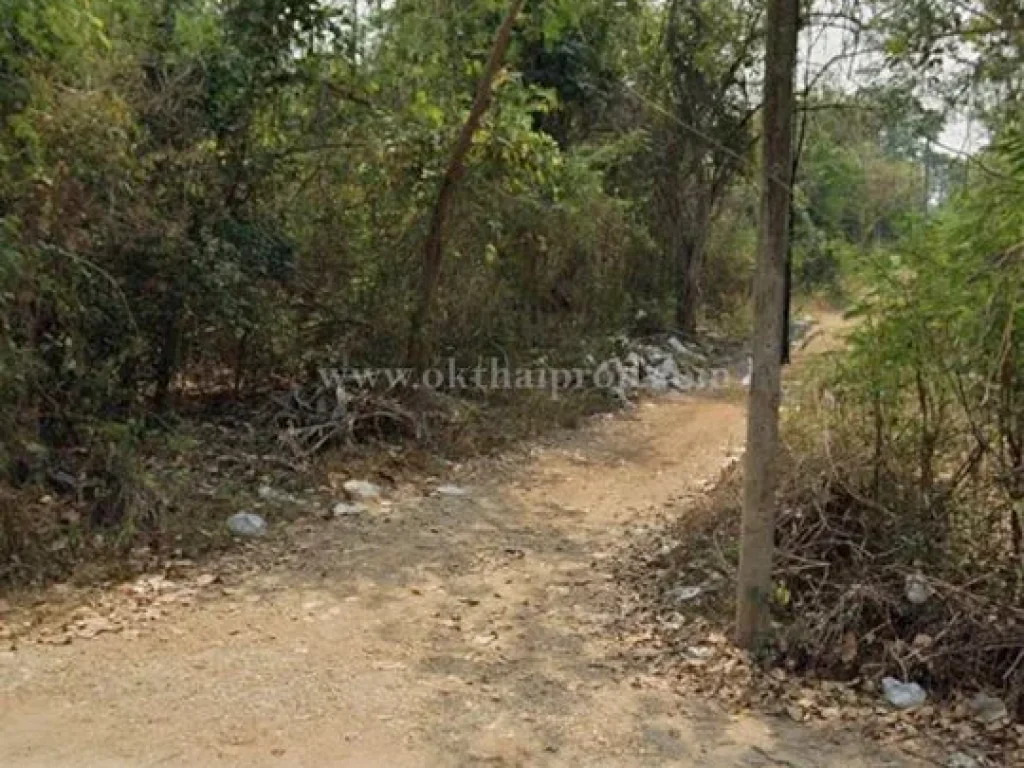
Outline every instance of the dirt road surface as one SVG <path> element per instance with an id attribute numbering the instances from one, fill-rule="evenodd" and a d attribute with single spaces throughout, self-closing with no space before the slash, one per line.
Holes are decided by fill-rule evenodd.
<path id="1" fill-rule="evenodd" d="M 182 607 L 136 638 L 120 632 L 60 647 L 27 644 L 0 657 L 0 766 L 382 766 L 874 766 L 911 764 L 854 737 L 807 729 L 777 718 L 729 714 L 709 702 L 680 698 L 663 682 L 631 669 L 608 626 L 616 611 L 616 586 L 606 567 L 631 529 L 658 510 L 684 498 L 741 448 L 745 414 L 740 400 L 690 398 L 645 404 L 632 414 L 599 420 L 586 430 L 547 441 L 520 455 L 477 462 L 447 479 L 467 489 L 466 497 L 411 496 L 354 518 L 303 523 L 221 568 L 223 580 L 194 604 Z"/>

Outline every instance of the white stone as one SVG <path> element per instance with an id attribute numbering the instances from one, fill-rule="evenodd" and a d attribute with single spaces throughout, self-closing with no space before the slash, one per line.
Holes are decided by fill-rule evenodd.
<path id="1" fill-rule="evenodd" d="M 251 513 L 240 513 L 230 517 L 227 522 L 228 529 L 235 535 L 247 537 L 259 537 L 265 535 L 268 530 L 268 525 L 265 519 L 258 515 Z"/>
<path id="2" fill-rule="evenodd" d="M 336 518 L 359 516 L 367 511 L 366 507 L 361 504 L 356 504 L 345 502 L 338 502 L 333 509 L 333 516 Z"/>
<path id="3" fill-rule="evenodd" d="M 685 587 L 680 587 L 672 591 L 672 597 L 679 602 L 686 602 L 697 598 L 704 592 L 703 588 L 698 586 L 689 586 Z"/>
<path id="4" fill-rule="evenodd" d="M 981 764 L 976 758 L 963 752 L 957 752 L 950 755 L 946 763 L 947 768 L 980 768 Z"/>
<path id="5" fill-rule="evenodd" d="M 910 709 L 923 705 L 927 698 L 927 694 L 921 686 L 914 682 L 904 683 L 890 677 L 886 677 L 882 681 L 883 694 L 888 702 L 898 709 Z"/>
<path id="6" fill-rule="evenodd" d="M 923 576 L 919 574 L 914 574 L 906 576 L 905 590 L 905 594 L 909 602 L 915 605 L 921 605 L 927 602 L 932 593 L 932 589 Z"/>
<path id="7" fill-rule="evenodd" d="M 382 491 L 380 487 L 367 481 L 357 480 L 348 480 L 343 487 L 345 492 L 351 497 L 361 499 L 377 499 L 382 495 Z"/>

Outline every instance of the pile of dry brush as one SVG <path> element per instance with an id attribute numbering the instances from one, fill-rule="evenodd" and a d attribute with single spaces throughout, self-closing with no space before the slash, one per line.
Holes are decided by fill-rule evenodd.
<path id="1" fill-rule="evenodd" d="M 775 602 L 777 641 L 766 661 L 789 670 L 843 680 L 878 680 L 887 675 L 918 683 L 935 696 L 982 691 L 1001 697 L 1012 716 L 1024 717 L 1024 614 L 1022 569 L 1008 518 L 998 506 L 984 471 L 975 466 L 972 480 L 958 485 L 958 493 L 930 506 L 921 505 L 913 466 L 878 468 L 876 452 L 828 396 L 824 401 L 807 404 L 785 430 L 786 446 L 779 459 L 781 508 L 776 535 Z M 742 494 L 740 463 L 728 467 L 695 514 L 688 514 L 641 546 L 642 569 L 648 576 L 642 590 L 661 616 L 702 613 L 725 630 L 731 618 Z M 700 640 L 681 630 L 665 640 L 685 656 L 688 646 Z M 689 599 L 691 586 L 700 587 L 700 598 Z"/>

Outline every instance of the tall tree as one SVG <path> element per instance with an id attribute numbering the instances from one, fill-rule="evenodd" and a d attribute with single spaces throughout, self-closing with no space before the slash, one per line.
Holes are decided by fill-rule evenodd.
<path id="1" fill-rule="evenodd" d="M 513 0 L 496 36 L 488 61 L 479 81 L 472 106 L 455 144 L 434 205 L 424 249 L 419 299 L 412 320 L 408 351 L 409 362 L 416 368 L 425 368 L 430 354 L 428 343 L 431 318 L 443 259 L 444 231 L 458 183 L 465 172 L 465 162 L 475 135 L 492 100 L 494 81 L 505 58 L 516 21 L 526 0 Z"/>
<path id="2" fill-rule="evenodd" d="M 767 17 L 766 70 L 764 89 L 764 124 L 758 261 L 754 288 L 755 314 L 753 375 L 749 408 L 740 568 L 738 573 L 736 634 L 739 645 L 753 649 L 763 638 L 769 622 L 777 481 L 775 460 L 779 444 L 779 409 L 781 397 L 781 350 L 787 250 L 789 236 L 793 130 L 794 85 L 799 7 L 798 0 L 770 0 Z"/>
<path id="3" fill-rule="evenodd" d="M 694 334 L 697 326 L 708 232 L 719 206 L 735 177 L 743 168 L 753 143 L 751 124 L 757 109 L 748 91 L 748 77 L 753 70 L 761 34 L 761 9 L 743 0 L 672 0 L 665 9 L 664 25 L 651 86 L 662 91 L 652 115 L 652 151 L 650 157 L 656 232 L 665 250 L 673 286 L 676 326 L 685 333 Z"/>

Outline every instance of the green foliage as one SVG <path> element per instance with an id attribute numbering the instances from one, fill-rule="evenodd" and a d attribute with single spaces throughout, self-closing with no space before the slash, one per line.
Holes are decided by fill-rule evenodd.
<path id="1" fill-rule="evenodd" d="M 854 97 L 825 91 L 811 98 L 811 112 L 804 116 L 801 130 L 803 138 L 798 174 L 794 228 L 794 274 L 798 290 L 839 290 L 844 273 L 857 268 L 859 256 L 899 240 L 904 225 L 955 193 L 954 161 L 929 150 L 929 142 L 934 139 L 935 117 L 901 89 L 871 87 Z M 826 109 L 812 109 L 825 103 Z"/>
<path id="2" fill-rule="evenodd" d="M 977 555 L 977 541 L 986 541 L 985 555 L 1010 573 L 1013 589 L 1021 589 L 1019 523 L 1020 501 L 1024 496 L 1024 324 L 1024 261 L 1020 247 L 1024 240 L 1024 174 L 1013 167 L 1013 153 L 995 150 L 987 159 L 1000 174 L 982 177 L 929 222 L 917 225 L 893 248 L 881 250 L 864 267 L 860 282 L 868 290 L 855 315 L 860 319 L 838 381 L 847 419 L 863 426 L 865 441 L 874 453 L 878 501 L 896 505 L 918 520 L 922 553 L 958 547 L 965 558 Z"/>
<path id="3" fill-rule="evenodd" d="M 173 406 L 176 397 L 280 381 L 341 358 L 395 364 L 414 300 L 420 244 L 454 138 L 462 126 L 505 3 L 406 0 L 356 12 L 352 3 L 94 0 L 90 2 L 5 0 L 9 12 L 0 48 L 1 71 L 12 84 L 0 101 L 3 345 L 0 391 L 11 406 L 3 432 L 56 446 L 76 443 L 82 420 L 123 418 Z M 574 332 L 595 336 L 620 329 L 638 315 L 694 323 L 701 305 L 711 322 L 736 326 L 748 297 L 755 207 L 746 182 L 757 119 L 748 89 L 760 55 L 760 7 L 742 0 L 671 3 L 535 1 L 528 3 L 494 99 L 472 148 L 447 240 L 438 325 L 443 347 L 469 359 L 495 350 L 522 355 Z M 809 230 L 799 256 L 804 282 L 833 280 L 841 244 L 891 234 L 907 203 L 907 163 L 882 149 L 876 124 L 847 141 L 836 119 L 810 143 L 805 200 Z"/>
<path id="4" fill-rule="evenodd" d="M 0 458 L 13 485 L 31 485 L 54 467 L 111 478 L 104 492 L 114 516 L 145 526 L 129 498 L 146 484 L 131 456 L 149 426 L 173 422 L 173 410 L 198 398 L 266 392 L 335 362 L 400 365 L 432 206 L 506 5 L 502 0 L 404 0 L 375 4 L 313 0 L 0 0 Z M 697 320 L 738 331 L 746 326 L 757 205 L 753 193 L 763 4 L 742 0 L 683 2 L 529 0 L 466 164 L 447 231 L 436 326 L 442 352 L 471 363 L 484 354 L 526 358 L 635 326 L 695 330 Z M 948 259 L 949 278 L 873 294 L 873 313 L 904 323 L 881 343 L 863 345 L 865 371 L 895 376 L 882 351 L 925 342 L 920 312 L 972 308 L 1010 301 L 992 269 L 965 294 L 954 282 L 981 268 L 978 254 L 1010 251 L 1012 218 L 990 221 L 995 184 L 974 190 L 953 214 L 894 249 L 896 240 L 926 207 L 922 171 L 937 118 L 905 89 L 874 89 L 849 110 L 813 114 L 798 191 L 796 265 L 799 286 L 812 289 L 838 282 L 849 265 L 873 286 L 885 275 L 932 274 Z M 1021 133 L 1006 129 L 996 163 L 1011 177 L 1024 165 Z M 953 193 L 959 179 L 951 162 L 930 191 L 933 205 Z M 949 328 L 990 346 L 978 318 Z M 874 259 L 897 252 L 900 267 Z"/>
<path id="5" fill-rule="evenodd" d="M 746 182 L 753 163 L 756 106 L 750 88 L 761 50 L 761 6 L 742 0 L 707 0 L 693 3 L 675 1 L 648 7 L 641 17 L 639 40 L 640 59 L 627 90 L 628 101 L 639 121 L 644 141 L 613 178 L 627 195 L 641 201 L 647 227 L 657 243 L 663 257 L 649 267 L 657 280 L 667 287 L 675 307 L 674 327 L 686 334 L 695 333 L 708 297 L 713 297 L 721 288 L 705 280 L 708 236 L 732 186 Z"/>
<path id="6" fill-rule="evenodd" d="M 172 407 L 175 395 L 259 384 L 328 363 L 343 350 L 357 359 L 394 364 L 411 303 L 419 242 L 452 140 L 461 126 L 504 4 L 495 0 L 437 4 L 408 0 L 356 15 L 354 3 L 268 1 L 246 2 L 99 0 L 92 2 L 4 0 L 4 31 L 0 42 L 0 204 L 0 260 L 2 434 L 13 458 L 38 442 L 53 450 L 90 440 L 83 425 Z M 552 3 L 533 6 L 472 152 L 449 251 L 452 295 L 445 299 L 445 344 L 466 355 L 538 344 L 568 321 L 597 333 L 617 327 L 629 313 L 628 279 L 649 255 L 649 244 L 629 202 L 607 195 L 601 163 L 580 147 L 560 145 L 537 124 L 563 110 L 585 109 L 595 86 L 614 92 L 617 18 L 601 4 Z M 532 74 L 532 63 L 558 49 L 567 79 L 556 82 Z M 582 25 L 594 21 L 604 30 L 596 54 L 582 38 Z M 581 59 L 563 57 L 574 44 Z"/>

